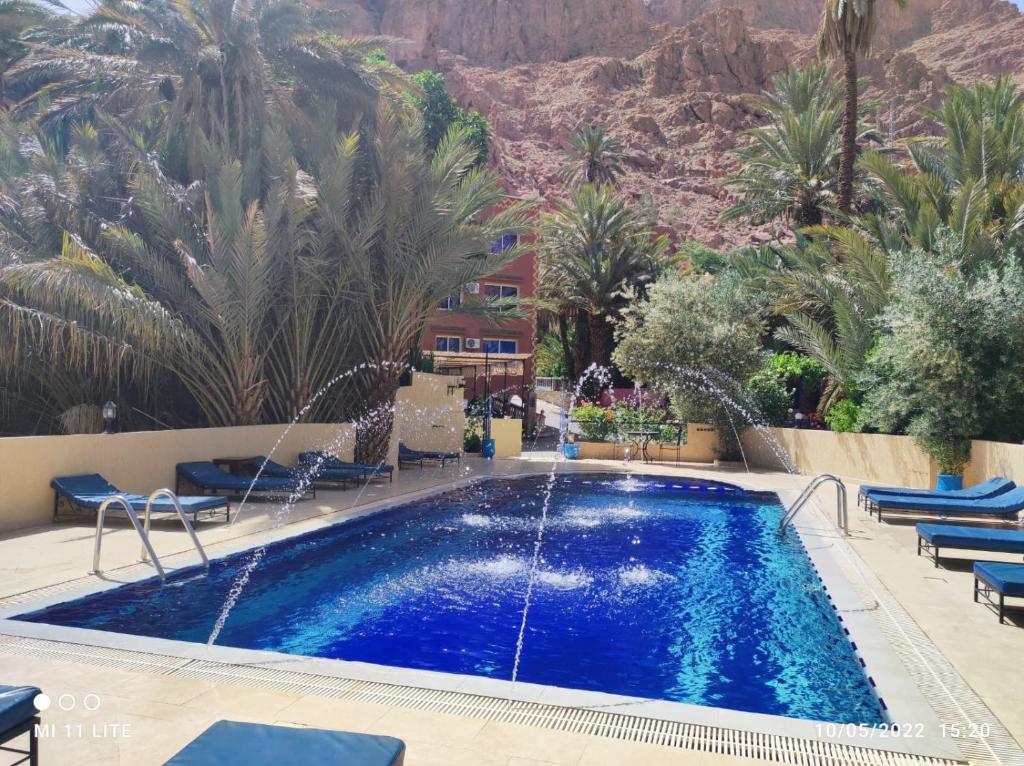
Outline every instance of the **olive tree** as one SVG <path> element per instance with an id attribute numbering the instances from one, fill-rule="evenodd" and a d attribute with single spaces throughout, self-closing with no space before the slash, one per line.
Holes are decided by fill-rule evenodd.
<path id="1" fill-rule="evenodd" d="M 731 276 L 685 278 L 667 274 L 648 288 L 648 300 L 634 303 L 624 314 L 624 318 L 617 330 L 618 344 L 613 360 L 624 373 L 638 381 L 669 394 L 674 415 L 681 420 L 708 421 L 720 427 L 723 454 L 732 455 L 736 448 L 734 432 L 743 429 L 746 417 L 740 410 L 748 410 L 742 386 L 762 365 L 759 344 L 762 309 L 756 298 L 744 291 L 740 281 Z"/>

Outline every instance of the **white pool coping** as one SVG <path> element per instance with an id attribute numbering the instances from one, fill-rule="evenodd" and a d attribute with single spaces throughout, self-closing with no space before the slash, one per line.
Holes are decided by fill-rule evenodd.
<path id="1" fill-rule="evenodd" d="M 942 736 L 942 724 L 845 575 L 834 552 L 844 545 L 843 555 L 858 556 L 819 508 L 801 513 L 796 528 L 813 565 L 841 618 L 879 696 L 884 700 L 891 723 L 910 726 L 910 736 L 900 736 L 875 729 L 704 706 L 456 674 L 197 643 L 14 620 L 9 618 L 154 577 L 151 568 L 133 567 L 114 578 L 105 578 L 0 609 L 0 634 L 239 665 L 271 667 L 280 670 L 601 711 L 676 722 L 823 741 L 934 758 L 965 760 L 953 739 Z M 293 526 L 284 526 L 218 544 L 213 560 L 342 524 L 378 512 L 483 481 L 509 479 L 548 474 L 539 469 L 500 476 L 471 477 L 372 503 L 341 519 L 316 519 Z M 798 493 L 787 491 L 768 492 L 731 478 L 721 481 L 758 494 L 776 494 L 786 506 Z M 193 564 L 195 553 L 184 552 L 168 557 L 168 570 Z M 626 472 L 608 467 L 576 465 L 570 472 L 619 475 Z M 669 484 L 683 484 L 683 477 L 642 474 Z M 727 493 L 707 493 L 712 497 L 727 497 Z"/>

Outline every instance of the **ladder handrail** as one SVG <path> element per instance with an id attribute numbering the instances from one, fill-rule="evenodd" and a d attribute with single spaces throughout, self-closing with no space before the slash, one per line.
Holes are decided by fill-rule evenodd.
<path id="1" fill-rule="evenodd" d="M 145 509 L 144 526 L 146 544 L 144 544 L 140 553 L 141 562 L 147 562 L 147 549 L 151 550 L 148 540 L 151 524 L 151 509 L 155 500 L 161 496 L 171 501 L 196 550 L 199 554 L 205 569 L 209 570 L 209 560 L 193 528 L 181 506 L 176 493 L 167 488 L 162 488 L 154 491 L 148 497 Z"/>
<path id="2" fill-rule="evenodd" d="M 153 564 L 159 575 L 162 582 L 165 578 L 165 572 L 129 500 L 122 495 L 116 494 L 105 499 L 100 506 L 97 513 L 97 523 L 94 549 L 92 574 L 98 574 L 102 571 L 99 567 L 101 548 L 105 517 L 107 509 L 111 504 L 119 504 L 127 513 L 132 524 L 142 541 L 144 548 L 152 559 Z"/>
<path id="3" fill-rule="evenodd" d="M 785 527 L 792 522 L 796 514 L 806 503 L 820 486 L 826 482 L 832 482 L 836 484 L 837 492 L 837 525 L 843 532 L 845 536 L 849 536 L 847 500 L 846 486 L 842 480 L 831 474 L 821 474 L 816 477 L 807 485 L 784 515 L 779 526 L 779 532 L 784 531 Z"/>

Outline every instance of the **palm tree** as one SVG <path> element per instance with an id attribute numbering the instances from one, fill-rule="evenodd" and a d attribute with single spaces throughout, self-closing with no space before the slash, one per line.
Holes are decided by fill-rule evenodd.
<path id="1" fill-rule="evenodd" d="M 571 148 L 566 154 L 566 161 L 559 173 L 566 182 L 573 185 L 588 183 L 596 186 L 609 185 L 615 186 L 618 180 L 624 173 L 622 148 L 620 142 L 607 134 L 604 127 L 584 123 L 569 139 Z"/>
<path id="2" fill-rule="evenodd" d="M 354 162 L 369 154 L 379 172 L 366 182 L 354 173 L 348 178 L 349 204 L 347 215 L 337 215 L 339 234 L 337 245 L 340 258 L 353 265 L 348 275 L 348 310 L 355 329 L 359 356 L 369 364 L 361 378 L 359 405 L 352 415 L 357 425 L 356 460 L 379 462 L 387 456 L 393 425 L 394 403 L 403 362 L 415 339 L 421 336 L 438 303 L 464 285 L 492 274 L 524 253 L 517 237 L 530 231 L 525 203 L 508 204 L 497 175 L 477 163 L 478 152 L 465 131 L 453 128 L 431 157 L 424 156 L 421 130 L 387 109 L 379 116 L 374 146 L 363 146 L 353 137 L 344 149 L 344 156 Z M 516 236 L 517 245 L 499 248 L 494 243 Z"/>
<path id="3" fill-rule="evenodd" d="M 855 227 L 831 225 L 810 227 L 798 235 L 796 244 L 770 247 L 735 257 L 733 263 L 743 275 L 754 280 L 771 296 L 771 311 L 785 319 L 785 324 L 774 333 L 776 339 L 797 349 L 818 361 L 829 374 L 829 384 L 819 406 L 824 413 L 842 394 L 849 394 L 873 344 L 876 330 L 875 321 L 887 304 L 890 284 L 887 253 L 873 243 L 873 237 L 866 231 Z"/>
<path id="4" fill-rule="evenodd" d="M 36 114 L 47 131 L 67 130 L 67 126 L 105 113 L 161 137 L 155 145 L 170 174 L 182 181 L 195 180 L 204 169 L 200 160 L 202 142 L 213 143 L 252 169 L 262 146 L 261 133 L 272 111 L 286 120 L 299 148 L 315 144 L 319 118 L 335 104 L 345 104 L 345 111 L 335 115 L 346 130 L 358 114 L 374 115 L 379 94 L 399 87 L 400 74 L 391 68 L 371 62 L 366 55 L 383 44 L 376 38 L 344 39 L 331 33 L 339 28 L 339 15 L 298 0 L 271 0 L 254 4 L 235 0 L 185 0 L 179 3 L 137 3 L 124 0 L 102 0 L 89 14 L 68 29 L 37 46 L 11 70 L 14 85 L 22 92 L 16 112 L 20 118 Z"/>
<path id="5" fill-rule="evenodd" d="M 792 66 L 773 78 L 773 90 L 764 94 L 760 106 L 771 119 L 767 126 L 745 131 L 752 142 L 731 152 L 740 163 L 739 171 L 725 180 L 722 185 L 736 188 L 743 198 L 722 214 L 722 221 L 744 218 L 758 225 L 781 219 L 798 227 L 821 224 L 826 214 L 835 214 L 836 208 L 837 170 L 842 149 L 841 134 L 843 115 L 839 88 L 830 76 L 826 66 L 812 63 L 803 68 Z M 879 141 L 876 131 L 863 125 L 857 138 L 862 141 Z M 868 104 L 860 104 L 861 113 L 867 112 Z"/>
<path id="6" fill-rule="evenodd" d="M 966 261 L 977 263 L 993 260 L 1022 241 L 1019 223 L 1024 210 L 1024 97 L 1008 78 L 999 78 L 992 83 L 979 83 L 972 88 L 952 86 L 938 109 L 927 112 L 929 117 L 942 128 L 942 136 L 917 140 L 908 145 L 904 163 L 872 152 L 866 153 L 859 164 L 873 179 L 876 196 L 907 244 L 933 252 L 938 245 L 937 233 L 943 226 L 955 232 Z"/>
<path id="7" fill-rule="evenodd" d="M 843 63 L 844 103 L 842 134 L 842 150 L 839 163 L 837 209 L 844 214 L 849 214 L 852 206 L 859 119 L 859 84 L 857 55 L 870 52 L 876 20 L 876 0 L 826 0 L 822 13 L 818 33 L 818 52 L 820 57 L 831 56 L 841 58 Z M 905 6 L 906 0 L 893 0 L 900 7 Z"/>
<path id="8" fill-rule="evenodd" d="M 555 212 L 544 219 L 541 231 L 541 282 L 546 292 L 559 296 L 565 306 L 585 312 L 592 362 L 607 367 L 611 358 L 613 328 L 611 322 L 631 290 L 651 280 L 668 245 L 667 236 L 656 237 L 648 223 L 610 188 L 587 184 L 573 192 L 568 200 L 559 204 Z"/>

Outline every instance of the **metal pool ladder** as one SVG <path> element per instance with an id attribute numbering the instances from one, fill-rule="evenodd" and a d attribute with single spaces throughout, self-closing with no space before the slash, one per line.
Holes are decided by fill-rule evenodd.
<path id="1" fill-rule="evenodd" d="M 786 512 L 780 523 L 779 529 L 780 533 L 791 523 L 798 512 L 810 499 L 815 491 L 826 482 L 835 482 L 837 493 L 837 525 L 843 532 L 845 536 L 849 536 L 847 504 L 847 494 L 844 482 L 836 476 L 829 474 L 821 474 L 814 478 L 804 489 L 795 501 Z"/>
<path id="2" fill-rule="evenodd" d="M 209 560 L 192 526 L 182 508 L 175 493 L 165 488 L 154 491 L 149 495 L 146 505 L 144 526 L 140 521 L 129 500 L 121 494 L 110 496 L 101 504 L 97 514 L 97 523 L 93 559 L 93 568 L 90 573 L 97 574 L 101 572 L 99 564 L 106 511 L 109 506 L 118 505 L 125 510 L 142 543 L 141 561 L 146 562 L 151 560 L 161 580 L 165 579 L 166 573 L 149 539 L 150 524 L 152 505 L 157 498 L 164 497 L 171 501 L 194 546 L 199 554 L 204 568 L 209 569 Z"/>

